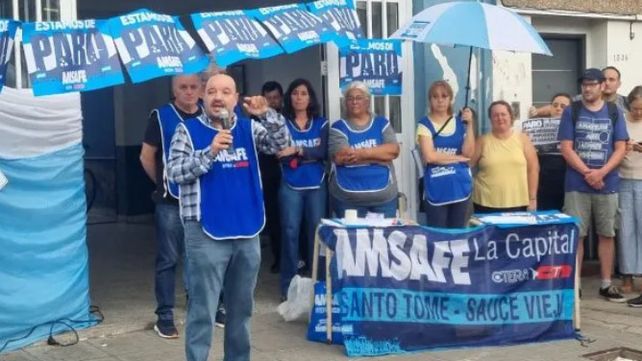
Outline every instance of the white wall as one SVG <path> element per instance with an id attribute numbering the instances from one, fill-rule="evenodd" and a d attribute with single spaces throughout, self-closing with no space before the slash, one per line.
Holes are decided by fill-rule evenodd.
<path id="1" fill-rule="evenodd" d="M 632 25 L 627 21 L 609 21 L 607 29 L 607 53 L 605 57 L 604 65 L 611 65 L 617 67 L 620 71 L 622 75 L 622 85 L 619 91 L 620 94 L 626 95 L 631 91 L 634 86 L 642 85 L 642 23 L 633 23 Z M 630 35 L 632 30 L 634 35 L 632 40 Z"/>
<path id="2" fill-rule="evenodd" d="M 513 105 L 516 112 L 517 120 L 515 126 L 516 129 L 520 129 L 520 121 L 526 119 L 532 100 L 532 85 L 531 68 L 532 70 L 531 54 L 527 53 L 516 53 L 504 51 L 496 51 L 492 53 L 493 79 L 492 78 L 493 100 L 504 100 Z M 528 23 L 531 19 L 528 17 L 524 17 Z"/>
<path id="3" fill-rule="evenodd" d="M 518 120 L 522 120 L 527 118 L 528 110 L 532 101 L 531 55 L 506 52 L 493 52 L 493 101 L 498 100 L 504 100 L 514 106 Z M 519 129 L 519 122 L 516 122 L 516 129 Z"/>

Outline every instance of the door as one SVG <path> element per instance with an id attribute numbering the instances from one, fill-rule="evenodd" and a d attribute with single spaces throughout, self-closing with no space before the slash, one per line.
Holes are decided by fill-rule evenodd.
<path id="1" fill-rule="evenodd" d="M 544 105 L 550 104 L 551 98 L 556 94 L 562 92 L 567 93 L 573 96 L 578 93 L 578 84 L 577 80 L 583 68 L 582 60 L 583 58 L 583 43 L 582 39 L 576 38 L 564 38 L 544 37 L 545 41 L 555 56 L 551 57 L 547 56 L 534 54 L 532 57 L 532 69 L 533 105 L 538 107 Z"/>
<path id="2" fill-rule="evenodd" d="M 373 96 L 371 103 L 371 109 L 377 114 L 387 116 L 397 133 L 397 139 L 401 148 L 401 153 L 399 157 L 394 163 L 399 190 L 407 200 L 406 216 L 415 219 L 418 206 L 418 201 L 416 191 L 416 173 L 410 152 L 414 147 L 415 126 L 414 111 L 414 98 L 413 94 L 414 84 L 412 54 L 412 46 L 408 41 L 402 44 L 402 61 L 400 65 L 403 76 L 402 81 L 402 96 Z M 385 39 L 394 33 L 402 23 L 409 21 L 412 16 L 411 2 L 406 0 L 356 0 L 356 6 L 363 32 L 369 38 Z M 326 48 L 327 60 L 327 76 L 326 99 L 329 119 L 333 121 L 341 117 L 342 94 L 339 85 L 339 63 L 338 48 L 333 44 L 327 44 Z"/>

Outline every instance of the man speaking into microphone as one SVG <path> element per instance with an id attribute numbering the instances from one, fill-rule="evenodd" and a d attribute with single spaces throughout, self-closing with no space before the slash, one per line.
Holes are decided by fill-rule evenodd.
<path id="1" fill-rule="evenodd" d="M 233 111 L 239 97 L 234 79 L 225 74 L 216 74 L 207 80 L 204 98 L 205 114 L 187 121 L 178 126 L 172 140 L 168 168 L 168 178 L 180 186 L 181 214 L 184 225 L 190 295 L 187 311 L 186 338 L 186 356 L 188 361 L 206 361 L 209 353 L 220 291 L 224 291 L 227 314 L 224 347 L 225 361 L 246 361 L 250 359 L 250 321 L 253 305 L 253 296 L 260 264 L 260 245 L 258 236 L 265 223 L 265 214 L 256 152 L 274 154 L 290 145 L 290 136 L 283 117 L 268 107 L 266 99 L 261 96 L 245 98 L 243 105 L 247 113 L 257 117 L 261 122 L 238 116 Z"/>

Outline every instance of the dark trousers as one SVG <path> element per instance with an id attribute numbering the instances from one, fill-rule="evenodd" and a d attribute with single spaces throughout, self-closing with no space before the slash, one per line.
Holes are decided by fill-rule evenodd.
<path id="1" fill-rule="evenodd" d="M 538 154 L 540 168 L 539 183 L 538 190 L 537 201 L 538 210 L 562 210 L 564 201 L 565 174 L 566 170 L 566 163 L 562 156 L 557 154 Z"/>
<path id="2" fill-rule="evenodd" d="M 259 161 L 265 206 L 266 216 L 266 227 L 264 231 L 269 237 L 272 256 L 275 264 L 280 264 L 281 244 L 281 236 L 280 215 L 278 194 L 281 181 L 281 170 L 279 160 L 273 155 L 269 155 L 259 154 Z"/>
<path id="3" fill-rule="evenodd" d="M 426 216 L 426 225 L 431 227 L 452 228 L 461 228 L 466 227 L 468 220 L 467 218 L 470 201 L 470 199 L 467 200 L 450 204 L 438 206 L 432 205 L 424 200 L 424 208 Z"/>

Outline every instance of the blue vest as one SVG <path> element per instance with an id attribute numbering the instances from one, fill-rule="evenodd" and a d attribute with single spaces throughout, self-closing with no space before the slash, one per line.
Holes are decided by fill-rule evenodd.
<path id="1" fill-rule="evenodd" d="M 305 161 L 300 163 L 297 168 L 292 168 L 288 165 L 282 163 L 283 176 L 286 183 L 292 188 L 297 190 L 312 189 L 318 189 L 323 182 L 325 177 L 325 166 L 323 160 L 314 160 L 312 161 Z M 309 129 L 303 130 L 299 130 L 293 122 L 289 120 L 286 122 L 295 146 L 305 148 L 315 148 L 321 144 L 322 129 L 326 126 L 327 122 L 322 116 L 312 119 Z"/>
<path id="2" fill-rule="evenodd" d="M 381 191 L 387 188 L 392 181 L 391 176 L 390 167 L 386 165 L 371 163 L 372 164 L 350 165 L 334 165 L 336 180 L 338 186 L 343 190 L 347 192 L 360 193 Z M 332 128 L 342 133 L 346 138 L 350 147 L 354 149 L 371 148 L 384 144 L 384 139 L 383 132 L 389 126 L 389 122 L 385 117 L 377 116 L 372 121 L 369 127 L 363 130 L 354 130 L 342 119 L 335 122 L 332 126 Z"/>
<path id="3" fill-rule="evenodd" d="M 159 108 L 152 111 L 157 113 L 157 117 L 159 122 L 159 126 L 161 133 L 162 156 L 163 166 L 163 174 L 162 179 L 165 191 L 174 198 L 179 199 L 179 189 L 178 185 L 168 180 L 166 169 L 170 151 L 171 140 L 174 134 L 177 125 L 186 120 L 182 118 L 180 114 L 172 103 L 168 103 Z M 199 103 L 199 108 L 202 108 Z"/>
<path id="4" fill-rule="evenodd" d="M 198 179 L 201 218 L 200 222 L 205 233 L 215 239 L 252 238 L 259 234 L 265 223 L 265 216 L 263 198 L 256 150 L 252 130 L 251 120 L 247 118 L 238 118 L 232 129 L 234 154 L 230 154 L 226 151 L 220 151 L 214 160 L 211 169 Z M 207 148 L 219 130 L 204 124 L 199 118 L 186 121 L 184 125 L 192 142 L 193 148 L 197 150 Z"/>
<path id="5" fill-rule="evenodd" d="M 472 177 L 469 165 L 465 162 L 442 165 L 436 164 L 428 164 L 425 166 L 424 179 L 424 198 L 429 204 L 437 206 L 460 202 L 469 198 L 472 191 Z M 458 117 L 454 118 L 455 126 L 455 130 L 454 134 L 446 136 L 442 133 L 436 136 L 437 131 L 434 127 L 432 123 L 427 117 L 424 117 L 418 122 L 425 126 L 431 132 L 433 144 L 436 151 L 453 155 L 461 155 L 466 131 L 462 120 Z"/>

